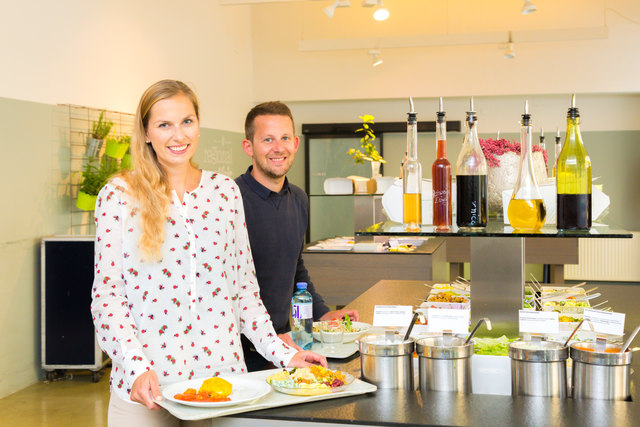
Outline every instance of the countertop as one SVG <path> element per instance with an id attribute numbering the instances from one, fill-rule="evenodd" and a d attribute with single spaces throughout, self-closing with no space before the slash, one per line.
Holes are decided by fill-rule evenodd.
<path id="1" fill-rule="evenodd" d="M 632 401 L 582 400 L 472 394 L 462 395 L 446 392 L 429 392 L 380 389 L 374 393 L 358 396 L 241 414 L 246 421 L 254 423 L 259 419 L 265 422 L 279 423 L 288 422 L 297 424 L 312 423 L 324 424 L 331 423 L 357 425 L 397 426 L 412 425 L 443 426 L 520 426 L 637 426 L 640 419 L 640 396 L 635 386 L 640 366 L 640 357 L 635 357 L 632 363 L 631 389 Z M 598 283 L 600 290 L 615 310 L 627 313 L 626 330 L 632 330 L 640 321 L 640 315 L 634 306 L 634 301 L 640 301 L 640 286 L 607 284 Z M 413 283 L 414 292 L 421 291 L 422 282 L 396 281 L 380 281 L 376 286 L 349 305 L 362 311 L 362 320 L 367 322 L 372 311 L 362 310 L 380 301 L 393 305 L 404 297 L 398 294 L 397 287 Z M 359 376 L 360 370 L 359 354 L 348 359 L 337 361 L 330 360 L 330 366 L 335 369 L 347 370 Z M 403 292 L 405 298 L 413 298 L 412 292 Z M 395 298 L 391 302 L 387 298 Z"/>

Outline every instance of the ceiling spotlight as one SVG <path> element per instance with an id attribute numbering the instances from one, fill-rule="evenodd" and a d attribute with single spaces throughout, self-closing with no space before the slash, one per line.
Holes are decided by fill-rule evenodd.
<path id="1" fill-rule="evenodd" d="M 379 0 L 378 5 L 373 15 L 374 19 L 378 21 L 383 21 L 389 18 L 389 11 L 385 8 L 384 8 L 382 0 Z"/>
<path id="2" fill-rule="evenodd" d="M 335 11 L 336 7 L 349 7 L 350 5 L 350 0 L 335 0 L 333 4 L 323 9 L 325 14 L 330 18 L 333 18 Z"/>
<path id="3" fill-rule="evenodd" d="M 375 67 L 382 64 L 383 60 L 379 56 L 381 52 L 379 49 L 372 49 L 368 51 L 371 56 L 372 54 L 372 66 Z"/>
<path id="4" fill-rule="evenodd" d="M 512 59 L 515 57 L 515 53 L 513 49 L 513 47 L 512 34 L 510 30 L 509 35 L 509 37 L 507 47 L 504 54 L 504 58 L 507 59 Z"/>
<path id="5" fill-rule="evenodd" d="M 525 0 L 522 9 L 522 14 L 524 15 L 536 12 L 537 8 L 534 4 L 532 4 L 531 0 Z"/>

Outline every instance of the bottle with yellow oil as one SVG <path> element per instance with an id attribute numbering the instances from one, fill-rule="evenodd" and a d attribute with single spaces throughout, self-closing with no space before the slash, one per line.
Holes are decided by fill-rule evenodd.
<path id="1" fill-rule="evenodd" d="M 535 177 L 532 156 L 532 123 L 529 111 L 528 101 L 525 101 L 525 110 L 522 116 L 521 127 L 521 149 L 519 175 L 510 201 L 508 207 L 508 218 L 511 225 L 516 231 L 533 231 L 540 230 L 545 223 L 546 215 L 546 208 Z"/>
<path id="2" fill-rule="evenodd" d="M 408 113 L 407 132 L 407 158 L 403 166 L 402 172 L 403 184 L 403 224 L 406 231 L 420 231 L 422 220 L 422 203 L 421 192 L 422 176 L 421 165 L 418 159 L 417 136 L 417 115 L 415 111 L 412 98 L 410 96 L 410 112 Z"/>

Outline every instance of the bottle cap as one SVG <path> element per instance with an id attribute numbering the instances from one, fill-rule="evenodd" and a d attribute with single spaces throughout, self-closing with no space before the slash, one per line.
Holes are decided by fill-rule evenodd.
<path id="1" fill-rule="evenodd" d="M 297 282 L 296 285 L 297 289 L 305 289 L 306 291 L 308 284 L 306 282 Z"/>
<path id="2" fill-rule="evenodd" d="M 569 118 L 573 119 L 578 118 L 580 117 L 579 110 L 576 106 L 576 98 L 575 94 L 572 94 L 571 106 L 568 111 L 567 116 Z"/>

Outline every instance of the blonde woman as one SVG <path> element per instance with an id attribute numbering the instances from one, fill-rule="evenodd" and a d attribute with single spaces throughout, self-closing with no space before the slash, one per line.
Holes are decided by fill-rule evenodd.
<path id="1" fill-rule="evenodd" d="M 91 309 L 100 346 L 112 359 L 109 426 L 178 425 L 178 421 L 153 401 L 161 401 L 160 386 L 193 378 L 247 372 L 239 334 L 247 336 L 264 356 L 278 366 L 306 366 L 312 363 L 327 364 L 323 357 L 308 351 L 296 351 L 278 338 L 261 300 L 245 225 L 243 205 L 238 187 L 230 178 L 196 168 L 191 161 L 198 144 L 199 132 L 199 107 L 195 93 L 181 81 L 163 80 L 152 85 L 142 96 L 136 114 L 135 133 L 132 144 L 134 170 L 113 179 L 100 192 L 96 208 L 95 278 L 92 292 L 93 300 Z"/>

